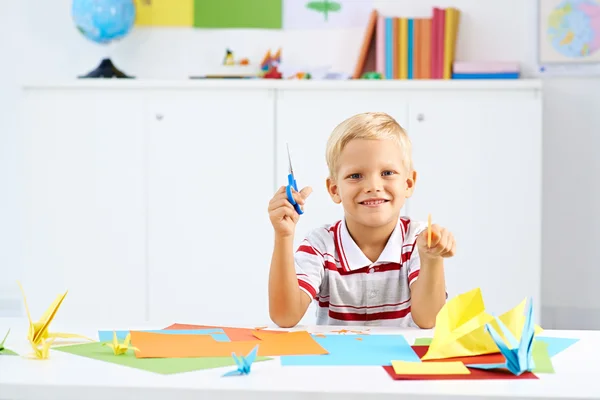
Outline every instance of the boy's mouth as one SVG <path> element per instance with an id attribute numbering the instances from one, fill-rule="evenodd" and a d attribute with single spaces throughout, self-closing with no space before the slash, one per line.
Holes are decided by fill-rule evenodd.
<path id="1" fill-rule="evenodd" d="M 378 198 L 376 199 L 371 199 L 360 202 L 359 204 L 370 207 L 374 207 L 378 206 L 387 202 L 390 200 Z"/>

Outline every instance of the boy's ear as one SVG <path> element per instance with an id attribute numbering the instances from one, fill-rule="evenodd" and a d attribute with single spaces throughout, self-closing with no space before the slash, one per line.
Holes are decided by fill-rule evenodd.
<path id="1" fill-rule="evenodd" d="M 341 204 L 341 198 L 339 194 L 339 188 L 335 181 L 330 177 L 328 177 L 326 181 L 326 184 L 328 192 L 333 201 L 337 204 Z"/>
<path id="2" fill-rule="evenodd" d="M 414 188 L 416 183 L 417 178 L 417 174 L 415 170 L 413 170 L 408 173 L 408 175 L 406 179 L 406 198 L 411 197 L 414 192 Z"/>

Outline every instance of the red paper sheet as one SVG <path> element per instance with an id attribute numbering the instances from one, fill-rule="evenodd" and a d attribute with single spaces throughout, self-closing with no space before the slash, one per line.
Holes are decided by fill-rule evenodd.
<path id="1" fill-rule="evenodd" d="M 513 374 L 507 370 L 482 370 L 469 368 L 471 374 L 465 375 L 402 375 L 396 374 L 393 367 L 391 365 L 383 367 L 393 380 L 496 380 L 519 379 L 540 379 L 531 372 L 526 372 L 518 376 Z M 499 353 L 489 354 L 476 356 L 462 357 L 434 360 L 428 360 L 422 362 L 441 362 L 460 361 L 465 364 L 476 364 L 501 363 L 505 362 L 505 358 Z M 426 354 L 429 346 L 411 346 L 420 359 Z"/>
<path id="2" fill-rule="evenodd" d="M 163 329 L 166 330 L 186 330 L 209 329 L 215 329 L 219 328 L 222 329 L 231 341 L 253 341 L 257 339 L 254 335 L 255 332 L 288 333 L 285 331 L 262 330 L 257 329 L 241 328 L 229 327 L 200 325 L 180 324 L 177 323 Z"/>

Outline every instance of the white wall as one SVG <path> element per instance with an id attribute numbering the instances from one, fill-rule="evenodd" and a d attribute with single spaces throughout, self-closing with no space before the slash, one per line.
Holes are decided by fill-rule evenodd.
<path id="1" fill-rule="evenodd" d="M 545 81 L 544 158 L 544 232 L 543 325 L 549 328 L 600 328 L 600 296 L 595 288 L 600 280 L 600 269 L 594 264 L 600 255 L 600 185 L 595 177 L 600 170 L 600 160 L 596 155 L 600 142 L 597 135 L 600 131 L 600 79 L 554 79 Z M 15 283 L 18 269 L 23 267 L 20 248 L 19 211 L 19 178 L 15 168 L 19 156 L 16 151 L 19 138 L 15 125 L 20 82 L 44 80 L 71 79 L 94 68 L 105 50 L 84 39 L 75 29 L 70 19 L 70 0 L 0 0 L 0 316 L 15 305 L 6 299 L 20 298 Z M 250 57 L 252 61 L 259 62 L 266 49 L 282 46 L 284 62 L 297 65 L 330 66 L 339 71 L 351 73 L 362 38 L 362 29 L 305 31 L 218 30 L 210 31 L 187 29 L 137 29 L 112 51 L 113 59 L 122 70 L 139 78 L 162 79 L 186 79 L 188 75 L 205 73 L 221 61 L 225 47 L 231 47 L 237 55 Z M 428 16 L 432 6 L 455 6 L 462 10 L 457 60 L 490 60 L 519 61 L 526 77 L 536 76 L 536 0 L 373 0 L 383 14 L 396 15 Z"/>

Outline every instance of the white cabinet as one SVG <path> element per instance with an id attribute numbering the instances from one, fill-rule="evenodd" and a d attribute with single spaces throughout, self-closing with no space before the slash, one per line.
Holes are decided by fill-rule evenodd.
<path id="1" fill-rule="evenodd" d="M 312 186 L 314 190 L 297 228 L 296 246 L 309 230 L 343 217 L 343 209 L 330 200 L 325 184 L 328 173 L 325 158 L 326 139 L 337 124 L 354 114 L 369 111 L 384 111 L 395 117 L 412 138 L 414 160 L 418 175 L 415 194 L 407 203 L 404 212 L 417 219 L 426 219 L 428 213 L 457 236 L 458 254 L 446 264 L 449 296 L 480 286 L 489 311 L 503 312 L 528 295 L 533 296 L 539 311 L 541 234 L 541 106 L 538 82 L 312 82 L 266 81 L 147 82 L 79 81 L 62 85 L 30 85 L 24 92 L 22 123 L 25 203 L 25 264 L 19 273 L 34 315 L 40 315 L 58 293 L 69 288 L 69 294 L 59 313 L 65 319 L 134 323 L 138 321 L 249 325 L 268 324 L 268 273 L 274 236 L 266 207 L 276 188 L 287 184 L 288 168 L 286 146 L 288 142 L 299 187 Z M 310 312 L 303 322 L 314 322 Z"/>
<path id="2" fill-rule="evenodd" d="M 409 200 L 408 209 L 411 217 L 425 221 L 431 212 L 433 221 L 451 230 L 457 240 L 457 255 L 446 262 L 446 280 L 450 297 L 480 286 L 487 309 L 496 313 L 501 313 L 513 307 L 527 296 L 533 296 L 536 318 L 540 318 L 541 232 L 541 106 L 539 96 L 531 92 L 515 92 L 510 95 L 493 93 L 486 94 L 464 93 L 460 98 L 439 96 L 434 100 L 415 100 L 410 107 L 409 131 L 413 145 L 414 165 L 418 175 L 414 196 Z"/>
<path id="3" fill-rule="evenodd" d="M 277 95 L 277 150 L 276 154 L 277 164 L 277 187 L 287 185 L 288 163 L 286 143 L 289 143 L 295 175 L 299 190 L 305 186 L 311 186 L 313 191 L 306 203 L 306 211 L 302 216 L 297 226 L 295 238 L 295 246 L 299 244 L 309 231 L 325 224 L 333 223 L 343 217 L 343 208 L 332 201 L 326 189 L 326 181 L 328 170 L 325 157 L 326 143 L 330 134 L 339 123 L 352 115 L 369 111 L 383 111 L 393 116 L 404 127 L 408 119 L 408 111 L 406 99 L 400 92 L 392 91 L 375 92 L 363 90 L 280 90 Z"/>
<path id="4" fill-rule="evenodd" d="M 39 318 L 59 293 L 69 292 L 57 315 L 57 321 L 144 321 L 146 311 L 145 270 L 145 202 L 143 162 L 144 150 L 141 126 L 142 108 L 136 95 L 128 91 L 93 92 L 41 90 L 25 92 L 22 120 L 23 151 L 22 158 L 24 170 L 23 185 L 25 193 L 25 265 L 18 274 L 26 292 L 33 319 Z"/>
<path id="5" fill-rule="evenodd" d="M 273 237 L 267 209 L 273 190 L 274 141 L 273 118 L 273 93 L 267 90 L 214 90 L 200 91 L 158 90 L 147 97 L 146 121 L 148 139 L 147 167 L 148 177 L 148 251 L 150 320 L 216 324 L 263 324 L 269 322 L 267 285 Z"/>

